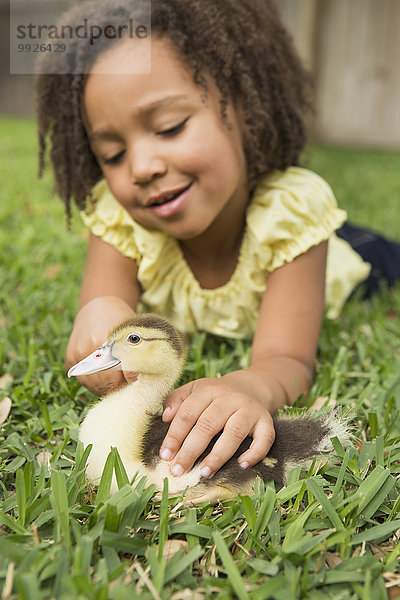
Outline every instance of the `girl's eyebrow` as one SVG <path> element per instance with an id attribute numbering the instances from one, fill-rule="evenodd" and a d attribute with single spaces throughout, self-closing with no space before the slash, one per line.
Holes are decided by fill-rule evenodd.
<path id="1" fill-rule="evenodd" d="M 176 94 L 178 95 L 173 95 L 165 97 L 159 100 L 156 100 L 147 104 L 138 107 L 137 110 L 138 113 L 151 113 L 162 107 L 167 105 L 172 104 L 181 100 L 187 100 L 189 96 L 182 94 Z"/>
<path id="2" fill-rule="evenodd" d="M 184 100 L 188 100 L 188 95 L 179 94 L 165 97 L 161 99 L 145 104 L 141 107 L 140 104 L 134 112 L 140 115 L 149 115 L 155 112 L 159 109 L 169 105 Z M 109 132 L 101 130 L 97 130 L 99 131 L 92 132 L 89 137 L 92 142 L 97 140 L 108 139 L 113 137 Z"/>

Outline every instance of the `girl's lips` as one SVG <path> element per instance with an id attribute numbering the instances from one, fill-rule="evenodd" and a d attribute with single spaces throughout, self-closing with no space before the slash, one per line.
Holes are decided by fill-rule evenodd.
<path id="1" fill-rule="evenodd" d="M 189 196 L 192 185 L 191 184 L 183 190 L 177 197 L 170 201 L 160 205 L 153 205 L 148 207 L 153 213 L 159 217 L 169 217 L 175 214 L 181 210 L 184 206 Z"/>

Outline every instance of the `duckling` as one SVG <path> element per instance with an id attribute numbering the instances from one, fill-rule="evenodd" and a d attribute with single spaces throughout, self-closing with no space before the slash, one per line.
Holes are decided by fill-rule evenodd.
<path id="1" fill-rule="evenodd" d="M 79 438 L 85 446 L 92 444 L 86 474 L 91 483 L 98 484 L 111 447 L 117 447 L 130 481 L 136 473 L 147 476 L 149 483 L 154 483 L 162 491 L 164 478 L 168 478 L 168 486 L 170 497 L 185 493 L 185 503 L 194 505 L 226 499 L 239 495 L 252 494 L 257 476 L 265 482 L 274 480 L 279 486 L 285 485 L 289 471 L 298 466 L 307 468 L 316 455 L 331 453 L 333 448 L 330 439 L 336 435 L 345 446 L 350 439 L 345 424 L 333 415 L 323 420 L 309 416 L 275 419 L 276 439 L 267 456 L 254 466 L 244 470 L 237 464 L 237 458 L 250 446 L 251 438 L 246 438 L 230 460 L 211 478 L 202 478 L 199 464 L 210 451 L 218 435 L 214 438 L 189 472 L 179 477 L 174 477 L 170 470 L 171 462 L 159 458 L 159 449 L 170 425 L 162 421 L 163 401 L 180 376 L 185 362 L 185 345 L 182 337 L 170 322 L 156 314 L 141 314 L 122 322 L 111 331 L 104 345 L 68 370 L 68 377 L 89 374 L 109 369 L 120 369 L 137 373 L 136 380 L 122 388 L 107 394 L 90 408 L 80 427 Z M 117 485 L 114 477 L 111 493 L 117 492 Z"/>

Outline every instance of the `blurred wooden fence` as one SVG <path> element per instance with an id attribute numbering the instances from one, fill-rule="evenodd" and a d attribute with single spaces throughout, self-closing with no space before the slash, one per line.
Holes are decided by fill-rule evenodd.
<path id="1" fill-rule="evenodd" d="M 314 137 L 328 143 L 400 149 L 400 0 L 278 0 L 288 26 L 294 37 L 296 45 L 303 59 L 313 72 L 316 82 L 317 104 L 317 117 L 314 124 Z"/>
<path id="2" fill-rule="evenodd" d="M 314 137 L 326 143 L 400 149 L 400 0 L 277 0 L 302 58 L 315 74 L 317 94 L 317 115 L 313 127 Z M 8 50 L 9 31 L 8 18 L 8 0 L 0 0 L 0 112 L 14 114 L 29 114 L 33 113 L 32 76 L 9 75 Z"/>

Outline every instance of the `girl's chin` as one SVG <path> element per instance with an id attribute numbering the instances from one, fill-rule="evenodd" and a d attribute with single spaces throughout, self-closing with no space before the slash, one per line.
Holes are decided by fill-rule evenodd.
<path id="1" fill-rule="evenodd" d="M 200 237 L 206 230 L 206 228 L 200 230 L 198 227 L 195 229 L 184 230 L 180 228 L 168 228 L 163 228 L 164 231 L 179 242 L 187 242 L 193 240 Z"/>
<path id="2" fill-rule="evenodd" d="M 153 229 L 164 232 L 178 241 L 187 241 L 197 238 L 207 231 L 210 225 L 208 222 L 201 222 L 200 218 L 194 219 L 192 216 L 189 221 L 182 215 L 177 215 L 173 218 L 168 219 L 164 218 L 158 218 L 154 215 L 150 216 L 148 212 L 138 211 L 136 210 L 132 211 L 128 211 L 133 220 L 143 227 Z"/>

